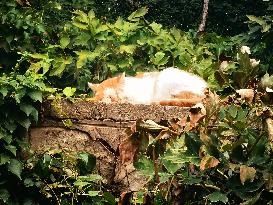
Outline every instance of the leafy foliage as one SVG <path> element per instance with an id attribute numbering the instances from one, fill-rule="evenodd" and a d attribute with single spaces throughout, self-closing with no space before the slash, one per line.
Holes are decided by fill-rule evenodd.
<path id="1" fill-rule="evenodd" d="M 198 128 L 189 123 L 164 122 L 160 125 L 146 121 L 146 134 L 154 127 L 148 138 L 142 141 L 143 154 L 135 165 L 141 173 L 149 177 L 147 188 L 133 196 L 132 202 L 142 204 L 150 197 L 154 204 L 168 204 L 176 203 L 189 204 L 220 203 L 237 204 L 272 203 L 272 132 L 270 126 L 272 115 L 272 71 L 271 66 L 272 16 L 248 16 L 250 33 L 232 37 L 222 37 L 215 34 L 207 34 L 197 37 L 194 31 L 183 32 L 177 28 L 195 27 L 199 21 L 201 5 L 200 1 L 185 2 L 147 1 L 126 1 L 121 4 L 116 1 L 38 1 L 14 0 L 0 2 L 1 17 L 0 34 L 0 151 L 0 204 L 74 204 L 115 204 L 115 196 L 103 189 L 101 176 L 94 174 L 95 157 L 84 153 L 71 153 L 64 150 L 52 150 L 39 155 L 32 155 L 24 138 L 28 128 L 39 120 L 39 109 L 41 101 L 48 96 L 55 98 L 65 97 L 69 98 L 86 91 L 87 81 L 100 82 L 106 78 L 124 71 L 131 75 L 144 71 L 160 70 L 169 66 L 175 66 L 202 76 L 223 99 L 220 103 L 214 98 L 208 96 L 205 117 L 200 120 Z M 246 28 L 239 23 L 234 25 L 236 18 L 240 22 L 245 21 L 245 16 L 232 17 L 233 11 L 237 13 L 231 2 L 219 3 L 212 1 L 212 7 L 207 29 L 227 34 L 240 32 Z M 250 6 L 258 13 L 250 13 L 245 9 L 248 14 L 265 14 L 271 10 L 271 3 L 252 2 Z M 228 25 L 224 26 L 218 22 L 224 11 L 228 11 Z M 237 90 L 246 88 L 255 91 L 255 96 L 250 97 Z M 250 52 L 239 50 L 244 43 L 254 48 Z M 238 7 L 250 2 L 240 1 Z M 194 13 L 182 12 L 181 7 Z M 268 10 L 264 9 L 265 5 L 269 5 Z M 160 22 L 170 27 L 165 28 Z M 66 121 L 68 127 L 72 122 Z M 154 22 L 159 17 L 160 21 Z M 261 61 L 255 60 L 253 56 Z"/>

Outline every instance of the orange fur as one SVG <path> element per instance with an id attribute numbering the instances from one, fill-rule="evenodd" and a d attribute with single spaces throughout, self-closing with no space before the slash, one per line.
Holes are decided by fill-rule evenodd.
<path id="1" fill-rule="evenodd" d="M 110 78 L 103 81 L 102 83 L 98 84 L 94 84 L 88 83 L 89 87 L 92 89 L 95 94 L 94 98 L 99 101 L 100 101 L 103 99 L 104 95 L 104 90 L 108 88 L 114 88 L 112 89 L 119 91 L 117 90 L 121 89 L 122 83 L 125 76 L 126 75 L 122 74 L 116 77 Z M 115 95 L 111 96 L 111 101 L 116 102 L 118 102 L 122 100 L 117 97 L 119 95 Z"/>
<path id="2" fill-rule="evenodd" d="M 125 74 L 123 74 L 116 77 L 110 78 L 106 80 L 99 84 L 94 84 L 90 83 L 88 84 L 90 88 L 94 91 L 95 95 L 95 99 L 99 101 L 104 101 L 105 93 L 104 93 L 106 89 L 111 89 L 112 91 L 108 96 L 108 97 L 107 101 L 112 102 L 127 102 L 125 97 L 118 95 L 123 92 L 118 92 L 122 89 L 125 76 Z M 172 106 L 191 107 L 203 101 L 205 95 L 198 95 L 193 93 L 189 91 L 184 91 L 180 93 L 173 96 L 172 95 L 172 99 L 169 99 L 153 102 L 150 104 L 157 104 L 167 106 Z M 135 76 L 136 78 L 151 77 L 155 77 L 160 73 L 156 72 L 152 72 L 148 73 L 140 73 Z"/>

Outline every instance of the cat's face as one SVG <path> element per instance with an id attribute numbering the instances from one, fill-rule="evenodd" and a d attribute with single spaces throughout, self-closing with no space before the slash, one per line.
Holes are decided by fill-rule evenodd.
<path id="1" fill-rule="evenodd" d="M 124 73 L 121 75 L 116 77 L 110 78 L 106 80 L 99 84 L 88 83 L 88 85 L 92 90 L 94 92 L 95 96 L 94 96 L 96 100 L 108 103 L 113 102 L 121 102 L 122 100 L 122 85 L 124 82 L 125 75 Z"/>

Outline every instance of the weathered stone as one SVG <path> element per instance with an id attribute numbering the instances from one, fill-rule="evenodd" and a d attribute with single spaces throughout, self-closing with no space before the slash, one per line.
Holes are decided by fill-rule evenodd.
<path id="1" fill-rule="evenodd" d="M 29 138 L 32 149 L 38 152 L 43 152 L 48 149 L 57 148 L 67 148 L 74 151 L 84 151 L 93 154 L 97 157 L 97 170 L 107 181 L 108 185 L 115 184 L 120 184 L 119 191 L 126 191 L 130 190 L 137 191 L 147 182 L 146 178 L 137 174 L 132 164 L 122 165 L 119 156 L 118 151 L 119 145 L 129 137 L 128 132 L 137 120 L 151 120 L 158 122 L 175 118 L 183 118 L 189 114 L 189 108 L 154 105 L 141 105 L 123 104 L 115 103 L 109 104 L 79 99 L 72 102 L 67 100 L 46 102 L 43 106 L 43 118 L 37 127 L 33 127 L 29 133 Z"/>

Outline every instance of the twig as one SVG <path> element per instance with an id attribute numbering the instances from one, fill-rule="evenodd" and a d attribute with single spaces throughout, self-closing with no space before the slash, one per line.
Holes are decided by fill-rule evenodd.
<path id="1" fill-rule="evenodd" d="M 206 20 L 208 15 L 208 8 L 209 0 L 204 0 L 202 15 L 202 19 L 197 32 L 199 34 L 203 33 L 205 29 Z"/>
<path id="2" fill-rule="evenodd" d="M 158 160 L 156 159 L 155 152 L 155 147 L 156 146 L 152 145 L 153 153 L 153 157 L 154 167 L 155 179 L 157 184 L 161 183 L 160 182 L 160 179 L 158 171 Z"/>

